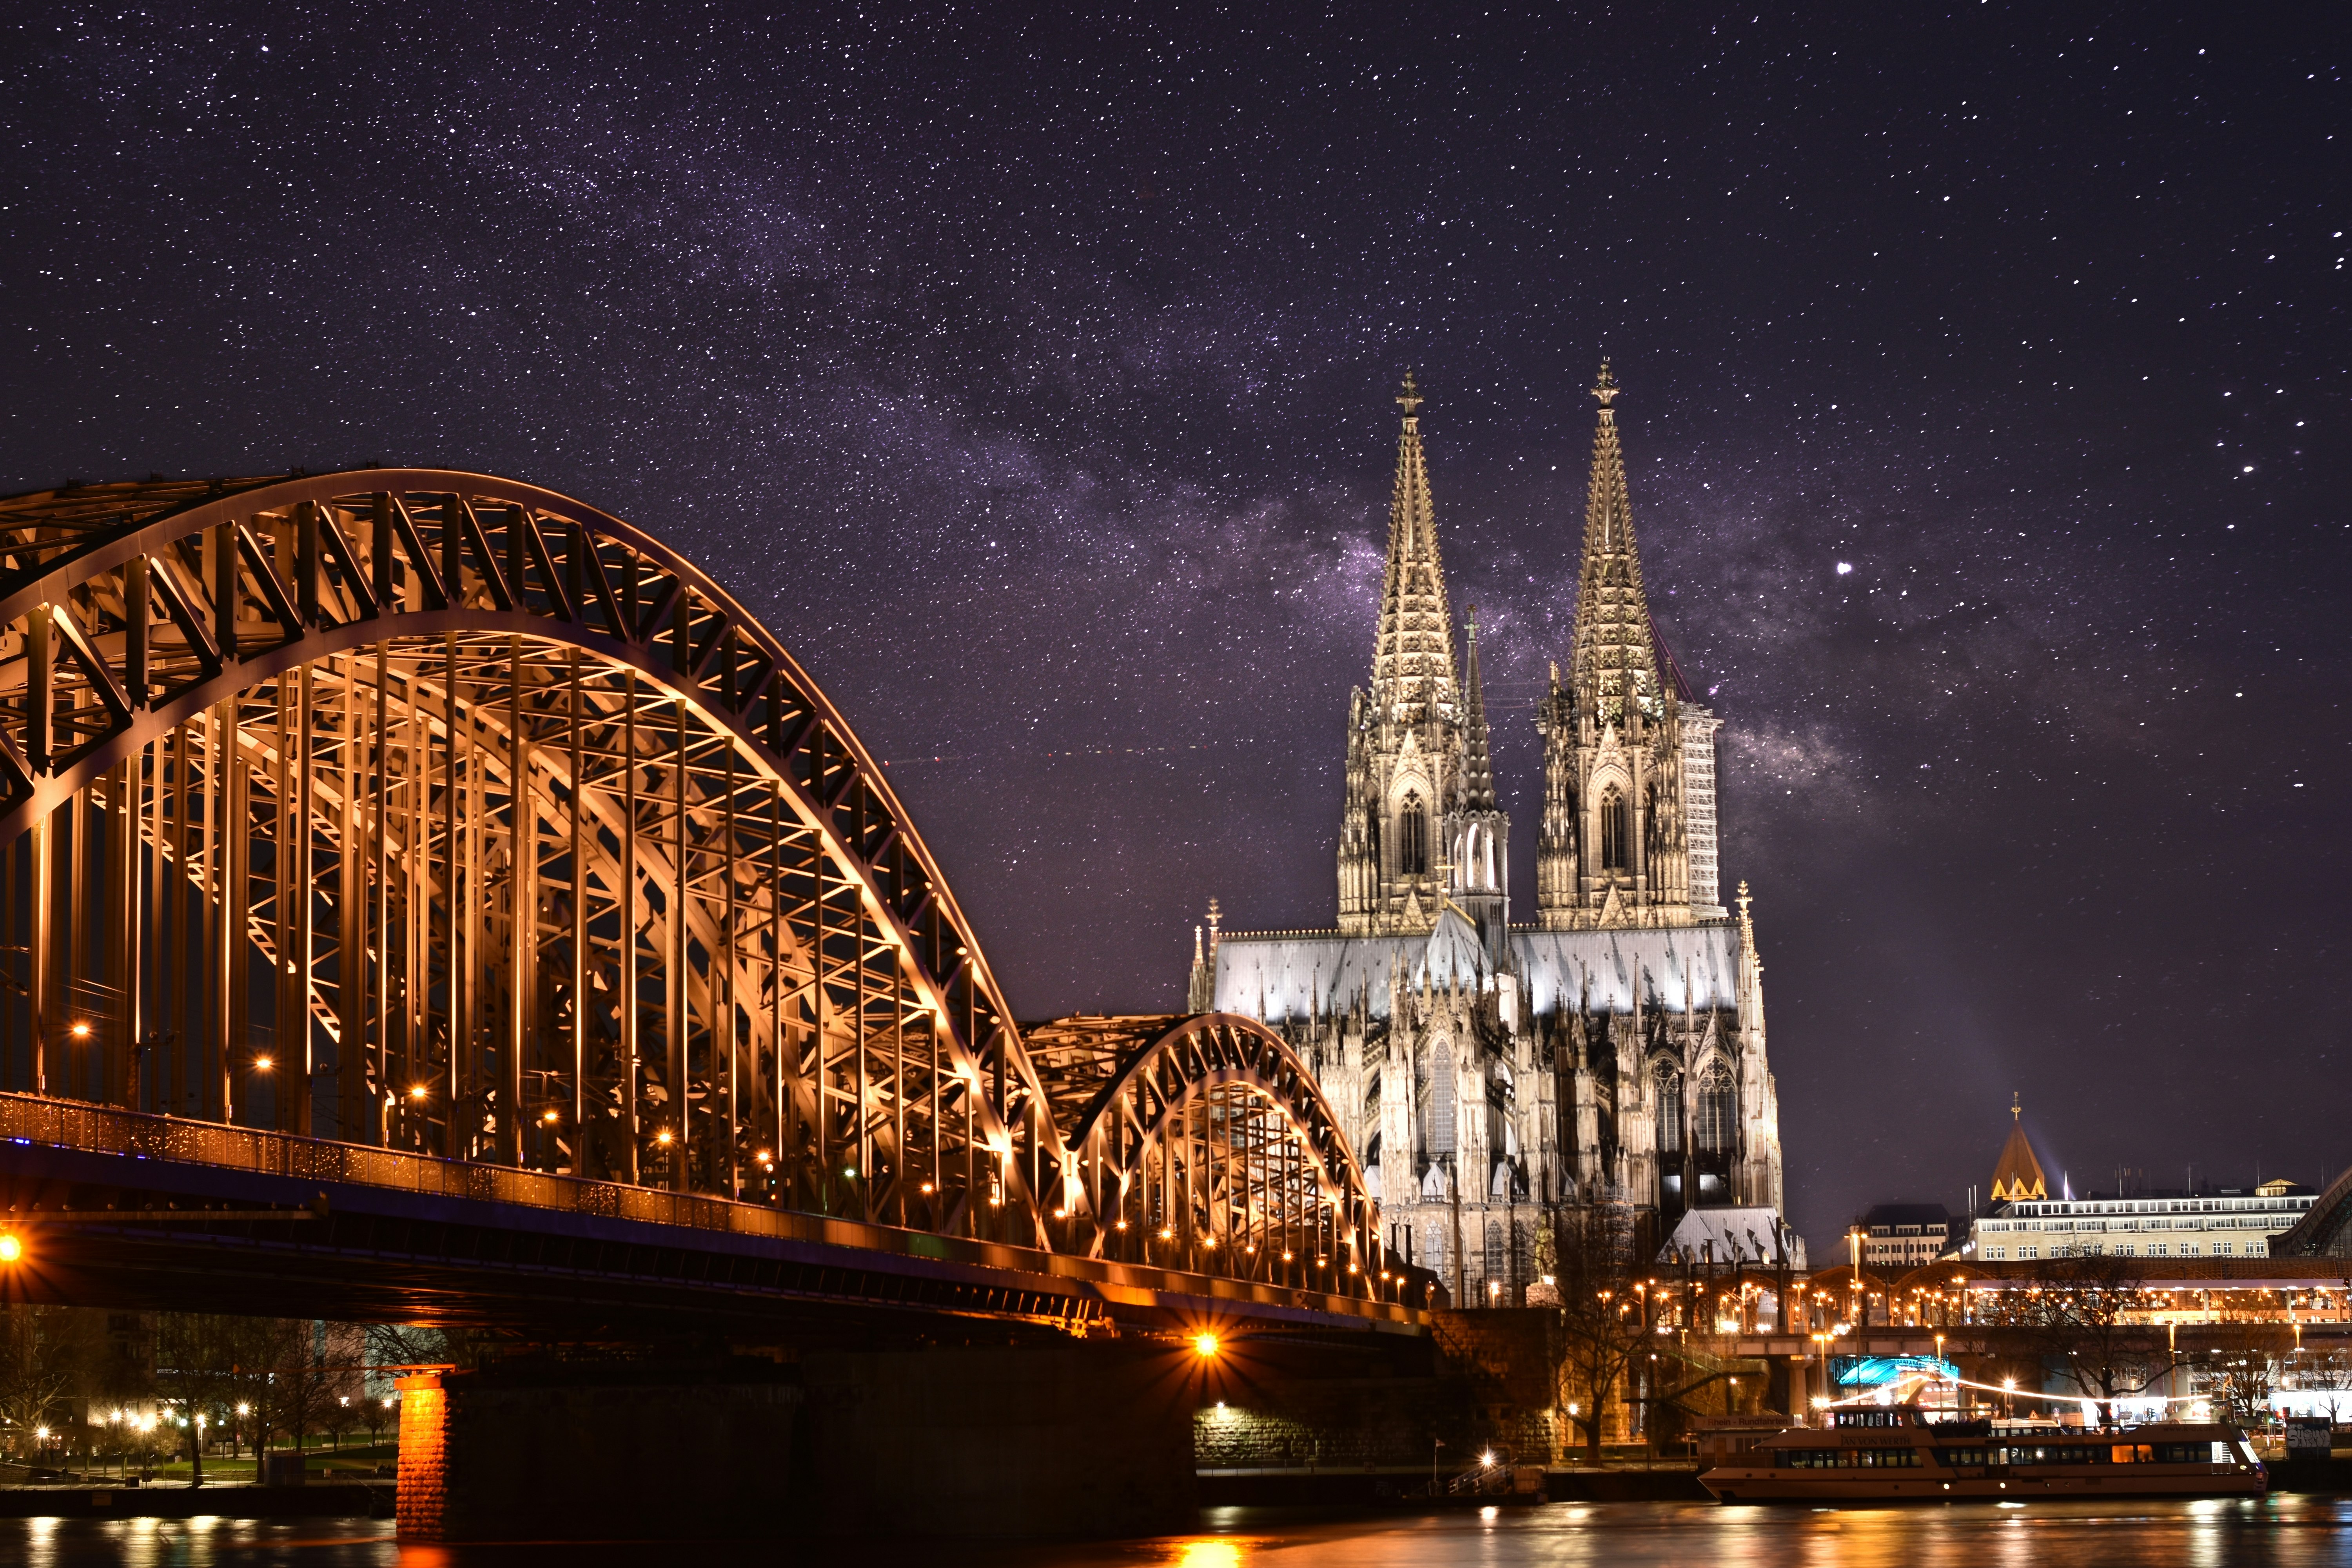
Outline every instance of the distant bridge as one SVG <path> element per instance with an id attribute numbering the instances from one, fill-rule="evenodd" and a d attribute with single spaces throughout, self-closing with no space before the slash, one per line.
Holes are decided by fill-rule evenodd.
<path id="1" fill-rule="evenodd" d="M 1059 1021 L 1024 1037 L 934 859 L 868 752 L 786 649 L 709 576 L 642 530 L 557 493 L 489 475 L 380 468 L 330 475 L 77 486 L 0 501 L 0 1214 L 30 1249 L 0 1287 L 36 1297 L 347 1315 L 746 1324 L 786 1312 L 963 1314 L 1066 1327 L 1223 1318 L 1411 1329 L 1418 1315 L 1381 1297 L 1372 1200 L 1311 1074 L 1261 1025 L 1231 1016 Z"/>

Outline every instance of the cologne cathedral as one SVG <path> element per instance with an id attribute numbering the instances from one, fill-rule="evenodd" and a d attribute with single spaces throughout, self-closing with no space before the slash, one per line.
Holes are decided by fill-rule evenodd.
<path id="1" fill-rule="evenodd" d="M 1467 1305 L 1545 1300 L 1551 1215 L 1570 1206 L 1605 1205 L 1638 1254 L 1802 1267 L 1801 1244 L 1784 1226 L 1776 1091 L 1768 1063 L 1758 954 L 1744 883 L 1732 915 L 1718 893 L 1716 715 L 1696 702 L 1659 640 L 1645 598 L 1614 407 L 1618 388 L 1601 366 L 1573 641 L 1536 712 L 1546 762 L 1532 925 L 1510 921 L 1508 820 L 1495 794 L 1475 607 L 1457 634 L 1447 595 L 1412 379 L 1407 376 L 1370 681 L 1349 696 L 1335 930 L 1225 931 L 1213 902 L 1205 947 L 1196 934 L 1191 1006 L 1250 1015 L 1282 1031 L 1313 1068 L 1366 1169 L 1391 1250 Z"/>

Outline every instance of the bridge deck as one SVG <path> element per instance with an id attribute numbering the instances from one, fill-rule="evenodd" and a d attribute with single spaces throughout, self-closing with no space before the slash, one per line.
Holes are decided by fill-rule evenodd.
<path id="1" fill-rule="evenodd" d="M 0 1200 L 29 1244 L 22 1287 L 34 1299 L 347 1317 L 644 1326 L 750 1331 L 827 1316 L 852 1320 L 981 1317 L 1080 1332 L 1255 1328 L 1420 1333 L 1425 1315 L 1412 1308 L 1281 1286 L 1103 1260 L 760 1205 L 25 1095 L 0 1093 Z"/>

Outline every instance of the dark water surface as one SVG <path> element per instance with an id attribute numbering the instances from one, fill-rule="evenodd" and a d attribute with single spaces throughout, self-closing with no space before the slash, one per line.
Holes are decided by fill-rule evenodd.
<path id="1" fill-rule="evenodd" d="M 1104 1545 L 1011 1548 L 955 1543 L 877 1549 L 849 1542 L 804 1543 L 793 1552 L 789 1521 L 780 1520 L 777 1543 L 632 1543 L 401 1548 L 387 1521 L 0 1521 L 0 1563 L 50 1568 L 259 1563 L 295 1568 L 615 1568 L 691 1561 L 699 1568 L 726 1564 L 855 1563 L 869 1568 L 932 1563 L 969 1568 L 1528 1568 L 1538 1565 L 1866 1565 L 1874 1568 L 2000 1568 L 2034 1563 L 2085 1568 L 2200 1568 L 2220 1564 L 2352 1565 L 2352 1498 L 2284 1496 L 2255 1501 L 1958 1505 L 1841 1510 L 1723 1508 L 1709 1504 L 1571 1504 L 1428 1516 L 1305 1518 L 1265 1510 L 1209 1510 L 1198 1534 Z"/>

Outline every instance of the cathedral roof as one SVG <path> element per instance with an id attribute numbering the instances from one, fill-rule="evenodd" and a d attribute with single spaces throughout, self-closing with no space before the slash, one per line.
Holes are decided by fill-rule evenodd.
<path id="1" fill-rule="evenodd" d="M 1678 1266 L 1685 1261 L 1696 1262 L 1710 1257 L 1716 1264 L 1776 1265 L 1780 1260 L 1780 1215 L 1769 1206 L 1700 1207 L 1685 1212 L 1661 1248 L 1655 1262 L 1662 1266 Z M 1789 1267 L 1802 1272 L 1808 1263 L 1803 1239 L 1791 1229 L 1785 1231 Z"/>
<path id="2" fill-rule="evenodd" d="M 2046 1179 L 2021 1126 L 2021 1107 L 2013 1101 L 2013 1126 L 1997 1163 L 1990 1196 L 1996 1202 L 2047 1197 Z"/>
<path id="3" fill-rule="evenodd" d="M 1416 987 L 1425 983 L 1441 988 L 1452 984 L 1467 988 L 1479 984 L 1492 966 L 1475 928 L 1450 900 L 1445 905 L 1410 979 Z"/>
<path id="4" fill-rule="evenodd" d="M 1509 931 L 1507 969 L 1517 976 L 1530 1016 L 1553 1012 L 1626 1015 L 1635 1008 L 1673 1013 L 1736 1008 L 1739 943 L 1738 928 L 1727 921 L 1680 927 L 1559 931 L 1519 930 Z M 1214 1005 L 1271 1021 L 1329 1015 L 1363 1004 L 1375 1017 L 1390 1016 L 1391 974 L 1400 963 L 1409 980 L 1417 974 L 1434 936 L 1353 936 L 1319 932 L 1223 933 L 1215 952 Z M 1488 973 L 1505 967 L 1487 958 Z"/>

